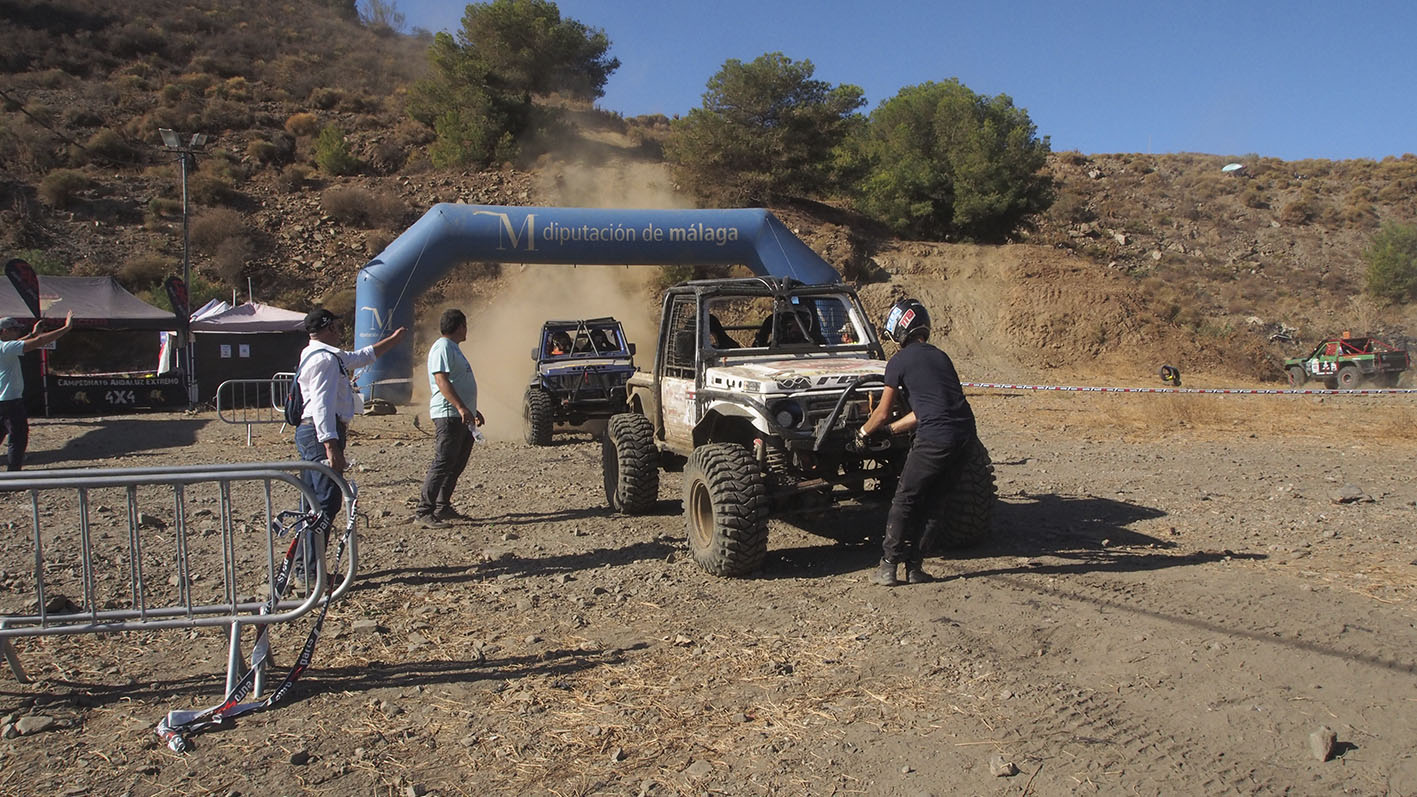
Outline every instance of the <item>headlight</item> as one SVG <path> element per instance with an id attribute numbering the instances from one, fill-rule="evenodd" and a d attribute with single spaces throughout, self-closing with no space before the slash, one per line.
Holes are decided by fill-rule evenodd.
<path id="1" fill-rule="evenodd" d="M 784 400 L 773 404 L 770 408 L 774 419 L 778 425 L 784 428 L 795 428 L 801 424 L 805 416 L 803 409 L 799 402 L 795 400 Z"/>

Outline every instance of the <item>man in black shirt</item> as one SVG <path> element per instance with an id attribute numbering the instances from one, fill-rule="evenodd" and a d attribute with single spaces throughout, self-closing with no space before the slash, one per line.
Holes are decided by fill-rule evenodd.
<path id="1" fill-rule="evenodd" d="M 902 348 L 887 364 L 882 399 L 858 432 L 857 445 L 864 448 L 870 438 L 882 432 L 894 434 L 915 430 L 915 439 L 904 464 L 888 516 L 883 544 L 883 557 L 871 580 L 882 586 L 896 586 L 898 564 L 905 561 L 907 583 L 927 583 L 932 577 L 923 570 L 921 539 L 929 515 L 937 504 L 937 496 L 948 489 L 976 435 L 975 420 L 949 355 L 929 344 L 930 319 L 923 305 L 914 299 L 903 299 L 894 305 L 887 318 L 884 332 Z M 888 420 L 898 392 L 903 392 L 912 412 L 892 422 Z"/>

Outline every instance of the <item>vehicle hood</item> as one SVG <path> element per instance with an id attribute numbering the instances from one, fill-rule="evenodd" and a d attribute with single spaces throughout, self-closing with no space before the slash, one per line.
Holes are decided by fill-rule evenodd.
<path id="1" fill-rule="evenodd" d="M 762 360 L 712 367 L 705 370 L 704 381 L 705 387 L 755 393 L 786 393 L 807 390 L 823 390 L 843 388 L 863 376 L 883 376 L 886 362 L 878 359 L 833 357 L 829 358 L 802 358 Z"/>

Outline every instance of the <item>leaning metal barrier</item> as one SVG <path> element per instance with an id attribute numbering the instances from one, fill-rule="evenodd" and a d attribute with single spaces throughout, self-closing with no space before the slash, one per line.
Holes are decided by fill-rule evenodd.
<path id="1" fill-rule="evenodd" d="M 285 398 L 295 377 L 294 373 L 278 372 L 268 379 L 243 379 L 227 380 L 219 384 L 216 396 L 216 406 L 218 418 L 225 423 L 246 425 L 248 446 L 252 445 L 253 427 L 258 424 L 285 423 L 283 408 Z"/>
<path id="2" fill-rule="evenodd" d="M 322 462 L 292 462 L 149 468 L 41 470 L 0 474 L 0 513 L 15 530 L 23 527 L 14 518 L 28 510 L 32 549 L 32 581 L 33 603 L 14 612 L 12 598 L 0 607 L 0 647 L 18 679 L 26 680 L 10 641 L 13 637 L 144 631 L 169 628 L 227 627 L 229 640 L 227 690 L 240 679 L 243 662 L 240 643 L 242 627 L 284 623 L 300 618 L 325 601 L 338 599 L 351 587 L 357 568 L 357 535 L 349 522 L 348 556 L 342 581 L 328 593 L 323 540 L 312 554 L 298 554 L 305 561 L 304 598 L 284 598 L 277 588 L 278 544 L 284 513 L 276 508 L 277 500 L 309 507 L 319 506 L 315 495 L 299 476 L 314 472 L 336 481 L 351 508 L 355 497 L 353 487 Z M 121 509 L 101 503 L 116 491 Z M 256 672 L 256 694 L 264 688 L 264 672 Z M 139 502 L 164 492 L 170 501 Z M 9 587 L 25 576 L 11 569 Z M 13 558 L 6 556 L 4 568 L 16 567 Z M 64 502 L 64 493 L 75 494 L 77 501 Z M 171 511 L 170 522 L 156 513 Z"/>

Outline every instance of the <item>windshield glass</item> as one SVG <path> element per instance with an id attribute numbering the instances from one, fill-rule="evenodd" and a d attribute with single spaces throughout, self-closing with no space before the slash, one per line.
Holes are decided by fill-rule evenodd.
<path id="1" fill-rule="evenodd" d="M 598 356 L 622 356 L 628 353 L 618 323 L 572 323 L 567 324 L 548 324 L 543 328 L 542 349 L 545 357 Z"/>

